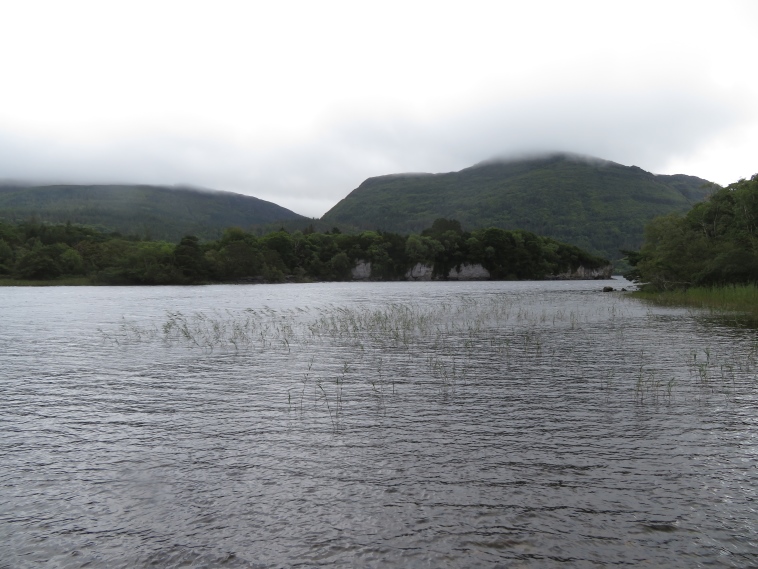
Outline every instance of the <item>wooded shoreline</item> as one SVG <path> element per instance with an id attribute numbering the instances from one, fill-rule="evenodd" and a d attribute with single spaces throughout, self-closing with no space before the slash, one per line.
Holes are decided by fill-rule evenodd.
<path id="1" fill-rule="evenodd" d="M 611 273 L 610 263 L 576 247 L 525 231 L 488 228 L 466 233 L 457 221 L 440 219 L 418 236 L 373 231 L 345 235 L 336 229 L 327 232 L 278 230 L 260 237 L 238 228 L 228 228 L 220 240 L 202 242 L 195 236 L 186 236 L 177 244 L 139 239 L 70 224 L 52 225 L 30 222 L 14 225 L 0 222 L 0 278 L 6 284 L 54 282 L 118 285 L 174 285 L 249 282 L 302 282 L 367 280 L 382 281 L 417 280 L 540 280 L 574 275 Z M 419 266 L 423 268 L 423 278 L 417 275 Z"/>

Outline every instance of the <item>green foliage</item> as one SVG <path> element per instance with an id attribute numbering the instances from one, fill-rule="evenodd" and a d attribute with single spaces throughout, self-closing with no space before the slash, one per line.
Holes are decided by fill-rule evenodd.
<path id="1" fill-rule="evenodd" d="M 474 250 L 466 257 L 479 261 L 490 272 L 493 278 L 510 280 L 541 279 L 576 270 L 580 266 L 587 268 L 597 268 L 608 264 L 607 260 L 592 255 L 574 246 L 563 243 L 525 231 L 508 231 L 497 228 L 489 228 L 474 232 L 467 245 Z"/>
<path id="2" fill-rule="evenodd" d="M 405 245 L 405 255 L 409 262 L 415 265 L 417 263 L 428 263 L 433 262 L 438 255 L 444 252 L 445 248 L 438 240 L 423 236 L 415 235 L 410 235 L 407 239 Z"/>
<path id="3" fill-rule="evenodd" d="M 639 253 L 629 255 L 629 262 L 635 266 L 635 271 L 629 276 L 646 283 L 654 290 L 666 290 L 754 283 L 758 282 L 758 174 L 747 180 L 741 180 L 712 194 L 706 201 L 696 205 L 685 215 L 673 215 L 657 218 L 649 223 L 645 230 L 645 241 Z"/>
<path id="4" fill-rule="evenodd" d="M 370 178 L 323 216 L 322 223 L 415 234 L 430 226 L 423 234 L 434 238 L 448 231 L 461 232 L 461 224 L 470 230 L 492 227 L 511 230 L 525 230 L 566 242 L 607 258 L 618 259 L 620 249 L 638 249 L 643 240 L 643 226 L 654 217 L 672 212 L 683 212 L 712 191 L 705 180 L 687 176 L 657 176 L 636 168 L 593 159 L 558 154 L 539 158 L 513 161 L 486 162 L 461 171 L 445 174 L 403 174 Z M 452 218 L 460 221 L 457 227 L 448 225 Z"/>
<path id="5" fill-rule="evenodd" d="M 452 232 L 456 234 L 462 234 L 463 230 L 460 221 L 451 219 L 439 218 L 433 222 L 431 227 L 422 231 L 422 235 L 426 236 L 437 237 L 442 235 L 448 232 Z"/>
<path id="6" fill-rule="evenodd" d="M 58 257 L 59 265 L 63 274 L 71 276 L 78 275 L 82 275 L 84 270 L 84 264 L 83 259 L 79 253 L 74 249 L 68 248 Z"/>
<path id="7" fill-rule="evenodd" d="M 589 269 L 606 266 L 608 262 L 568 245 L 524 231 L 507 231 L 493 227 L 466 234 L 456 220 L 439 220 L 423 235 L 405 236 L 388 232 L 366 231 L 356 234 L 275 231 L 261 238 L 235 227 L 226 229 L 220 239 L 202 244 L 197 236 L 185 235 L 176 245 L 167 242 L 126 239 L 118 234 L 107 234 L 71 224 L 54 226 L 33 222 L 0 225 L 0 274 L 26 281 L 44 281 L 62 277 L 87 276 L 95 283 L 156 285 L 212 282 L 350 280 L 357 262 L 366 261 L 372 264 L 372 278 L 379 280 L 405 279 L 408 271 L 417 263 L 431 265 L 436 276 L 445 277 L 451 269 L 466 264 L 482 263 L 496 279 L 539 279 L 574 270 L 581 265 Z"/>
<path id="8" fill-rule="evenodd" d="M 52 279 L 61 275 L 61 268 L 54 258 L 56 252 L 48 248 L 36 248 L 21 254 L 15 266 L 15 277 L 22 279 L 33 279 L 37 280 Z"/>
<path id="9" fill-rule="evenodd" d="M 95 281 L 107 284 L 142 284 L 146 285 L 177 284 L 189 281 L 175 265 L 175 247 L 171 244 L 163 242 L 130 242 L 117 239 L 103 244 L 94 250 L 107 251 L 114 255 L 108 260 L 97 255 L 91 264 L 97 269 L 93 277 Z"/>
<path id="10" fill-rule="evenodd" d="M 205 279 L 207 273 L 207 268 L 205 264 L 205 259 L 201 250 L 198 238 L 194 236 L 186 236 L 181 239 L 179 244 L 174 251 L 174 262 L 176 267 L 188 282 L 194 282 Z"/>
<path id="11" fill-rule="evenodd" d="M 635 297 L 651 301 L 660 305 L 691 306 L 710 309 L 718 312 L 735 311 L 747 313 L 755 323 L 758 319 L 758 284 L 746 284 L 744 285 L 727 285 L 712 287 L 696 287 L 685 289 L 678 289 L 663 291 L 652 291 L 646 290 L 633 292 Z"/>
<path id="12" fill-rule="evenodd" d="M 14 252 L 10 245 L 2 238 L 0 238 L 0 275 L 6 275 L 10 273 L 10 267 L 13 263 Z"/>

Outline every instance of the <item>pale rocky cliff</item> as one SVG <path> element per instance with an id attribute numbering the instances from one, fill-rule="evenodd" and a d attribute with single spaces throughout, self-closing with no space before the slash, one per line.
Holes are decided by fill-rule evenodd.
<path id="1" fill-rule="evenodd" d="M 488 270 L 480 264 L 464 264 L 460 266 L 460 270 L 454 267 L 448 274 L 448 280 L 488 280 L 491 276 Z"/>
<path id="2" fill-rule="evenodd" d="M 611 279 L 613 272 L 613 265 L 608 265 L 604 267 L 593 269 L 588 269 L 580 265 L 576 271 L 561 273 L 553 278 L 560 280 L 598 280 Z"/>
<path id="3" fill-rule="evenodd" d="M 366 280 L 370 279 L 371 275 L 371 263 L 364 261 L 359 261 L 356 265 L 351 272 L 353 280 Z"/>
<path id="4" fill-rule="evenodd" d="M 415 266 L 406 273 L 406 279 L 410 280 L 414 280 L 427 281 L 432 280 L 433 270 L 433 266 L 427 265 L 421 263 L 417 263 Z"/>
<path id="5" fill-rule="evenodd" d="M 464 264 L 457 268 L 452 268 L 446 277 L 433 276 L 433 266 L 417 262 L 405 275 L 406 280 L 420 281 L 443 280 L 458 280 L 462 281 L 477 280 L 488 280 L 492 277 L 488 270 L 480 264 Z M 562 273 L 549 278 L 560 280 L 589 280 L 610 279 L 612 275 L 613 265 L 595 269 L 587 269 L 581 265 L 576 271 Z M 360 260 L 352 270 L 352 280 L 371 280 L 371 262 Z"/>
<path id="6" fill-rule="evenodd" d="M 481 264 L 473 264 L 475 265 L 463 264 L 458 271 L 456 268 L 451 269 L 446 278 L 437 275 L 436 280 L 488 280 L 491 275 Z M 408 280 L 428 281 L 433 279 L 433 266 L 419 263 L 417 263 L 414 267 L 407 272 L 405 276 Z"/>

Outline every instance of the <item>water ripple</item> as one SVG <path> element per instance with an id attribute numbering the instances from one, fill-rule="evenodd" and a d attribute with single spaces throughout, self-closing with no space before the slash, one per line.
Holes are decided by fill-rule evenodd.
<path id="1" fill-rule="evenodd" d="M 649 307 L 617 295 L 597 293 L 604 283 L 388 283 L 140 288 L 4 289 L 0 304 L 0 369 L 4 411 L 0 423 L 0 567 L 349 567 L 694 566 L 742 567 L 758 564 L 756 399 L 758 356 L 754 331 L 726 326 L 687 310 Z"/>

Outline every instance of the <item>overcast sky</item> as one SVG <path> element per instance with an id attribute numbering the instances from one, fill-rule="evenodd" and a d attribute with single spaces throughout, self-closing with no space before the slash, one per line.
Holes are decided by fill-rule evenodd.
<path id="1" fill-rule="evenodd" d="M 86 183 L 114 182 L 193 185 L 257 196 L 309 216 L 320 216 L 369 176 L 409 171 L 448 172 L 497 156 L 556 150 L 587 154 L 658 173 L 696 175 L 724 185 L 758 172 L 758 75 L 756 71 L 758 2 L 718 1 L 460 1 L 238 2 L 148 1 L 0 1 L 0 179 Z"/>

